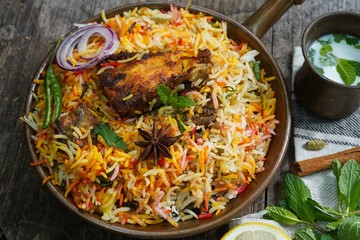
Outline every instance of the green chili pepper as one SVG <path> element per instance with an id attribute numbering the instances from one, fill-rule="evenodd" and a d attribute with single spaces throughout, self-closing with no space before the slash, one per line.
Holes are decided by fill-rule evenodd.
<path id="1" fill-rule="evenodd" d="M 53 121 L 55 122 L 59 117 L 61 113 L 62 107 L 62 89 L 60 84 L 55 74 L 50 78 L 51 80 L 51 86 L 52 94 L 54 99 L 55 111 L 55 115 Z"/>
<path id="2" fill-rule="evenodd" d="M 50 125 L 52 112 L 52 105 L 51 92 L 50 83 L 50 79 L 48 76 L 48 72 L 47 70 L 44 79 L 45 100 L 46 109 L 43 123 L 43 129 L 45 129 Z"/>
<path id="3" fill-rule="evenodd" d="M 52 63 L 54 62 L 55 54 L 60 43 L 60 41 L 59 40 L 53 51 L 50 60 L 49 65 L 47 68 L 46 73 L 44 78 L 45 98 L 45 106 L 46 104 L 45 116 L 43 124 L 43 129 L 45 129 L 49 126 L 51 122 L 51 118 L 53 110 L 52 105 L 52 96 L 54 100 L 55 110 L 55 115 L 53 121 L 56 121 L 59 117 L 61 113 L 62 103 L 62 91 L 61 86 L 53 69 Z"/>

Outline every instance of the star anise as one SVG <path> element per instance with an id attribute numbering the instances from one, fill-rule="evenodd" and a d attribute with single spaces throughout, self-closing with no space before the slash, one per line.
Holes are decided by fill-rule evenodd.
<path id="1" fill-rule="evenodd" d="M 170 124 L 166 129 L 162 129 L 159 131 L 156 120 L 155 120 L 153 125 L 152 134 L 146 131 L 139 128 L 138 129 L 139 134 L 144 138 L 144 141 L 135 142 L 136 145 L 145 148 L 145 149 L 142 155 L 139 159 L 139 161 L 145 161 L 153 152 L 154 161 L 156 166 L 159 159 L 159 154 L 161 154 L 165 157 L 172 158 L 172 156 L 168 148 L 172 145 L 179 139 L 180 139 L 182 135 L 179 135 L 174 137 L 166 136 L 170 129 Z"/>

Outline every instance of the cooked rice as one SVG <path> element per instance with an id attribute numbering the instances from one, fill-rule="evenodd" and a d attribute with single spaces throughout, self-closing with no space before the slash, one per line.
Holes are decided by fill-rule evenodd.
<path id="1" fill-rule="evenodd" d="M 65 196 L 70 195 L 77 207 L 85 211 L 100 213 L 105 221 L 142 225 L 156 224 L 165 220 L 177 227 L 177 222 L 197 218 L 202 213 L 213 213 L 218 216 L 229 201 L 238 195 L 238 190 L 245 184 L 249 184 L 266 165 L 266 153 L 277 122 L 274 115 L 276 99 L 269 83 L 274 77 L 265 78 L 263 70 L 260 82 L 256 79 L 252 67 L 258 52 L 249 48 L 246 43 L 238 43 L 228 38 L 226 22 L 213 22 L 211 16 L 190 13 L 186 10 L 171 6 L 171 11 L 167 12 L 145 8 L 136 9 L 107 19 L 103 12 L 104 25 L 113 29 L 118 33 L 121 42 L 118 51 L 139 52 L 133 57 L 123 62 L 141 58 L 143 53 L 181 50 L 192 56 L 196 56 L 198 49 L 207 49 L 211 50 L 210 77 L 205 85 L 186 94 L 197 102 L 195 106 L 183 109 L 181 113 L 172 107 L 164 106 L 138 118 L 120 119 L 109 106 L 108 101 L 98 86 L 98 74 L 110 67 L 95 66 L 78 72 L 66 71 L 54 64 L 54 68 L 63 86 L 63 115 L 75 110 L 80 102 L 85 104 L 98 121 L 109 123 L 112 129 L 127 143 L 128 153 L 114 147 L 109 146 L 100 135 L 94 144 L 90 130 L 73 127 L 75 140 L 69 138 L 56 132 L 54 124 L 45 130 L 42 129 L 45 109 L 44 82 L 40 79 L 33 80 L 37 87 L 34 94 L 35 106 L 32 112 L 21 118 L 35 131 L 32 137 L 38 158 L 49 171 L 49 177 L 44 181 L 49 181 L 64 188 Z M 188 120 L 183 120 L 186 131 L 181 139 L 170 148 L 173 159 L 162 158 L 156 166 L 151 158 L 146 161 L 137 162 L 143 150 L 133 142 L 143 140 L 136 129 L 141 128 L 150 132 L 156 117 L 160 126 L 171 126 L 170 134 L 175 135 L 181 134 L 177 122 L 181 114 L 185 114 Z M 209 101 L 217 110 L 217 120 L 207 129 L 203 126 L 197 126 L 191 119 L 192 115 L 201 112 Z M 112 182 L 110 186 L 100 186 L 100 177 Z M 88 84 L 89 88 L 80 99 L 83 83 Z M 202 81 L 195 81 L 193 87 L 199 86 Z M 234 90 L 233 96 L 228 93 L 229 87 Z M 136 21 L 131 33 L 127 30 Z M 196 126 L 197 134 L 190 134 Z M 175 91 L 185 88 L 181 84 Z"/>

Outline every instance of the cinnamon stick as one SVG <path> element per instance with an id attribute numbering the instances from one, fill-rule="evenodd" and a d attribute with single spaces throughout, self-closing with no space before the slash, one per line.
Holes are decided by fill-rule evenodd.
<path id="1" fill-rule="evenodd" d="M 360 146 L 353 148 L 343 151 L 319 157 L 307 159 L 307 160 L 300 161 L 293 163 L 290 169 L 292 173 L 298 176 L 306 176 L 323 170 L 330 169 L 332 165 L 332 163 L 334 159 L 338 159 L 343 165 L 347 160 L 354 159 L 360 163 Z"/>

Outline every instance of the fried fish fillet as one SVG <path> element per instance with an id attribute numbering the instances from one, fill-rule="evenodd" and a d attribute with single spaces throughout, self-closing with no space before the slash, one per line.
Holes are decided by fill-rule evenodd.
<path id="1" fill-rule="evenodd" d="M 199 79 L 207 80 L 210 70 L 207 64 L 210 60 L 211 52 L 207 49 L 203 50 L 199 50 L 196 57 L 189 56 L 184 52 L 179 51 L 173 52 L 161 52 L 145 55 L 139 60 L 134 60 L 130 62 L 121 64 L 115 68 L 107 70 L 99 76 L 99 84 L 114 110 L 122 117 L 132 116 L 136 113 L 143 113 L 149 111 L 149 102 L 158 98 L 157 87 L 159 84 L 163 84 L 172 89 L 179 84 L 188 81 L 195 81 Z"/>

